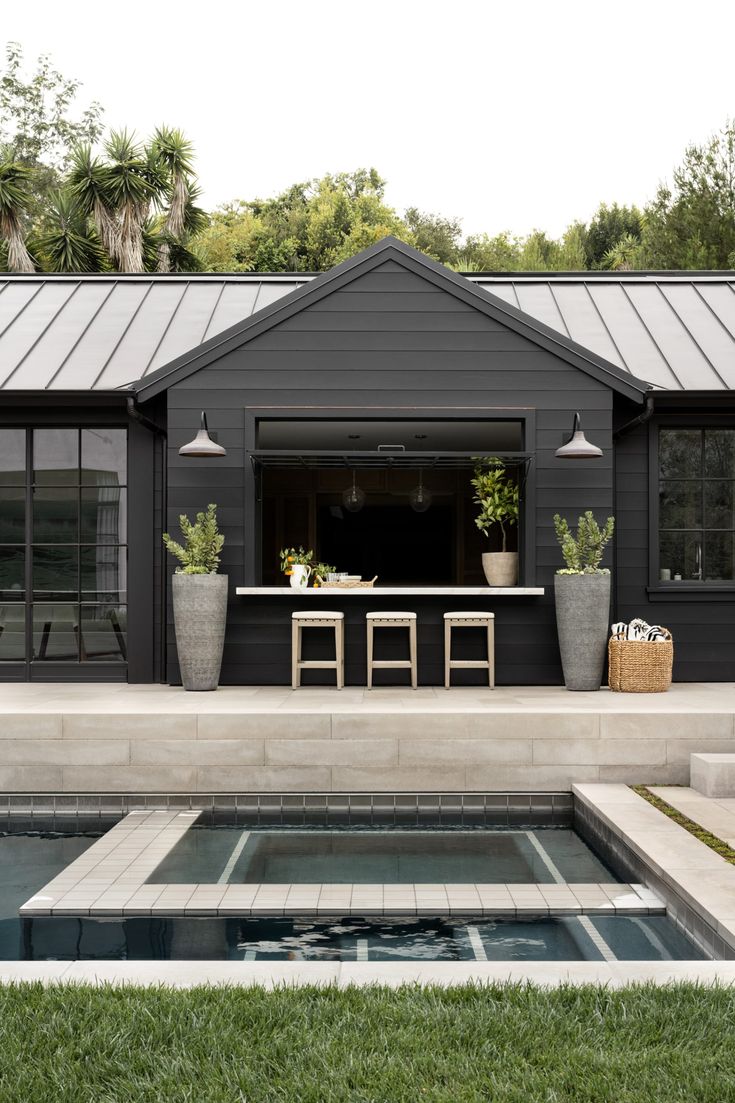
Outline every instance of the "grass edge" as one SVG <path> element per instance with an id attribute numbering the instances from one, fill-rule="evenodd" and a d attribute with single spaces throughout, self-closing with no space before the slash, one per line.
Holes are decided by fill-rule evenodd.
<path id="1" fill-rule="evenodd" d="M 651 791 L 647 785 L 634 785 L 629 787 L 638 795 L 686 830 L 696 838 L 718 854 L 729 863 L 735 865 L 735 849 L 726 842 L 707 830 Z"/>

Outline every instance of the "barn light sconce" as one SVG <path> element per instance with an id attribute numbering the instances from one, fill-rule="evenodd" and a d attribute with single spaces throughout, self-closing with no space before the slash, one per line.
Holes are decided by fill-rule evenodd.
<path id="1" fill-rule="evenodd" d="M 572 435 L 566 443 L 556 450 L 555 454 L 556 458 L 572 459 L 600 458 L 603 454 L 601 449 L 587 441 L 581 428 L 580 412 L 575 412 L 573 422 Z"/>
<path id="2" fill-rule="evenodd" d="M 208 430 L 206 413 L 202 411 L 199 431 L 194 439 L 179 449 L 179 455 L 187 457 L 197 457 L 206 458 L 221 457 L 226 455 L 226 449 L 211 439 Z"/>

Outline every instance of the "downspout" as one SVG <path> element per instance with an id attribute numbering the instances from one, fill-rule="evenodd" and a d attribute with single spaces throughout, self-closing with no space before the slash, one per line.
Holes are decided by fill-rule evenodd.
<path id="1" fill-rule="evenodd" d="M 645 396 L 645 406 L 643 411 L 638 415 L 614 431 L 613 435 L 613 439 L 617 439 L 632 430 L 638 426 L 647 422 L 651 419 L 654 411 L 654 399 L 653 392 L 649 391 Z"/>
<path id="2" fill-rule="evenodd" d="M 129 417 L 140 424 L 155 435 L 160 440 L 161 463 L 161 517 L 162 525 L 166 525 L 167 509 L 167 459 L 166 450 L 167 430 L 158 425 L 139 410 L 132 395 L 127 397 L 127 412 Z M 166 599 L 167 591 L 166 559 L 163 553 L 161 557 L 160 582 L 160 595 L 159 670 L 159 683 L 165 685 L 166 659 L 167 611 Z"/>

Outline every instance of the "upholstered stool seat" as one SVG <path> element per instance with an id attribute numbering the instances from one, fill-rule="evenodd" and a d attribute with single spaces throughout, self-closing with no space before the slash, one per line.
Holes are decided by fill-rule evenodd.
<path id="1" fill-rule="evenodd" d="M 335 669 L 337 688 L 342 689 L 344 685 L 344 613 L 322 610 L 314 611 L 298 611 L 292 613 L 292 689 L 300 688 L 301 682 L 301 672 L 305 669 Z M 335 660 L 302 660 L 302 635 L 304 628 L 312 628 L 333 628 L 335 636 Z"/>
<path id="2" fill-rule="evenodd" d="M 383 612 L 375 611 L 366 614 L 367 634 L 367 688 L 372 689 L 374 669 L 410 669 L 411 687 L 417 689 L 417 616 L 416 612 L 398 611 Z M 408 628 L 409 658 L 398 660 L 377 660 L 373 659 L 374 645 L 374 628 Z"/>
<path id="3" fill-rule="evenodd" d="M 452 669 L 487 669 L 489 688 L 494 689 L 495 683 L 494 658 L 494 614 L 490 612 L 464 611 L 444 613 L 445 675 L 445 688 L 450 689 L 451 673 Z M 452 631 L 455 628 L 485 628 L 487 635 L 487 658 L 480 660 L 451 659 Z"/>

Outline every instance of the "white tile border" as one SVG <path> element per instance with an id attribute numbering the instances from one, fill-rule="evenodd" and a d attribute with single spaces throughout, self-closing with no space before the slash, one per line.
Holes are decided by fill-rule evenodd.
<path id="1" fill-rule="evenodd" d="M 361 915 L 420 916 L 451 915 L 523 917 L 557 915 L 646 915 L 663 913 L 666 907 L 651 892 L 643 898 L 634 886 L 619 883 L 577 884 L 558 883 L 558 870 L 553 884 L 544 884 L 276 884 L 148 884 L 148 878 L 201 815 L 199 811 L 160 811 L 134 810 L 20 907 L 19 916 L 232 916 Z M 530 837 L 526 829 L 517 832 Z"/>

